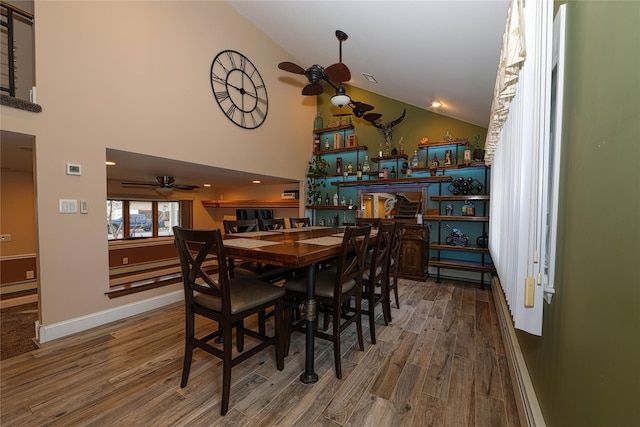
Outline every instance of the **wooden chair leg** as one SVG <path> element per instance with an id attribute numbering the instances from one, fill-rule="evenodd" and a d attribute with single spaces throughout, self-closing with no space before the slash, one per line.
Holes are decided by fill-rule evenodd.
<path id="1" fill-rule="evenodd" d="M 223 381 L 221 405 L 221 415 L 225 415 L 228 411 L 230 394 L 231 379 L 232 359 L 232 326 L 227 326 L 223 328 Z"/>
<path id="2" fill-rule="evenodd" d="M 244 334 L 243 330 L 244 326 L 244 321 L 240 320 L 236 328 L 236 336 L 237 348 L 238 352 L 242 352 L 244 348 Z"/>
<path id="3" fill-rule="evenodd" d="M 394 283 L 393 288 L 395 296 L 396 304 L 396 305 L 398 309 L 400 308 L 399 304 L 398 287 L 398 280 L 397 273 L 396 276 L 394 278 Z"/>
<path id="4" fill-rule="evenodd" d="M 363 316 L 360 315 L 356 316 L 356 327 L 359 346 L 360 351 L 364 351 L 363 329 L 362 328 L 362 317 Z M 361 300 L 356 299 L 355 306 L 356 304 L 356 312 L 361 312 Z"/>
<path id="5" fill-rule="evenodd" d="M 375 320 L 375 293 L 373 288 L 371 289 L 367 289 L 368 313 L 369 320 L 370 334 L 372 344 L 376 344 Z"/>
<path id="6" fill-rule="evenodd" d="M 266 313 L 267 312 L 263 311 L 258 313 L 258 321 L 259 333 L 263 335 L 267 334 L 266 333 Z"/>
<path id="7" fill-rule="evenodd" d="M 185 347 L 183 365 L 183 370 L 181 382 L 181 386 L 182 388 L 186 387 L 188 380 L 191 365 L 192 361 L 193 347 L 194 327 L 194 318 L 193 314 L 186 316 L 185 341 Z"/>
<path id="8" fill-rule="evenodd" d="M 284 341 L 286 329 L 286 322 L 284 320 L 282 315 L 283 311 L 283 305 L 282 301 L 278 301 L 275 308 L 275 332 L 277 337 L 276 348 L 276 361 L 278 370 L 284 370 Z"/>
<path id="9" fill-rule="evenodd" d="M 333 327 L 333 336 L 334 358 L 335 367 L 336 373 L 336 377 L 341 380 L 342 377 L 341 363 L 340 334 L 340 322 L 341 324 L 340 315 L 341 311 L 340 308 L 334 305 L 333 316 L 332 315 Z"/>

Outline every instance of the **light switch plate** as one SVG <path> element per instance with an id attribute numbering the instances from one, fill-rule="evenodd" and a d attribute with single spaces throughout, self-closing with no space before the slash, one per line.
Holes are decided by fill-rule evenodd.
<path id="1" fill-rule="evenodd" d="M 88 201 L 86 200 L 81 200 L 80 203 L 80 213 L 85 214 L 87 214 L 89 210 L 88 205 Z"/>
<path id="2" fill-rule="evenodd" d="M 73 214 L 78 213 L 78 202 L 77 200 L 69 199 L 59 199 L 59 213 L 64 214 Z"/>

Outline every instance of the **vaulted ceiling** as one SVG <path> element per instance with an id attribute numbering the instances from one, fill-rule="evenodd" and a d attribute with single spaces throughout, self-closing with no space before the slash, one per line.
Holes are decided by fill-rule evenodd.
<path id="1" fill-rule="evenodd" d="M 316 63 L 325 67 L 339 61 L 339 43 L 335 35 L 336 30 L 344 31 L 349 37 L 342 45 L 342 60 L 350 69 L 352 77 L 348 84 L 412 105 L 429 109 L 432 101 L 437 100 L 444 104 L 435 112 L 484 127 L 488 126 L 494 87 L 509 4 L 509 0 L 380 1 L 243 1 L 228 2 L 294 57 L 304 69 Z M 370 83 L 362 74 L 372 75 L 378 83 Z M 274 67 L 280 61 L 274 57 Z"/>
<path id="2" fill-rule="evenodd" d="M 314 64 L 325 66 L 338 62 L 340 46 L 334 31 L 341 30 L 349 35 L 342 48 L 342 61 L 351 69 L 352 78 L 349 84 L 411 105 L 429 109 L 431 101 L 438 100 L 444 105 L 434 112 L 482 126 L 488 125 L 494 86 L 509 0 L 383 1 L 268 1 L 228 1 L 231 5 L 295 58 L 298 64 L 306 68 Z M 195 165 L 185 168 L 177 162 L 150 156 L 140 159 L 139 155 L 108 149 L 108 155 L 120 165 L 118 173 L 108 171 L 110 178 L 122 180 L 152 180 L 155 175 L 172 175 L 174 170 L 189 170 L 190 176 L 180 178 L 185 184 L 202 184 L 205 176 L 214 181 L 223 181 L 230 185 L 244 185 L 254 175 Z M 31 141 L 21 139 L 11 142 L 12 132 L 3 132 L 2 166 L 15 169 L 19 165 L 9 159 L 9 152 L 16 152 L 22 160 L 20 168 L 31 168 L 26 148 Z M 372 75 L 378 83 L 368 82 L 362 74 Z M 285 75 L 305 81 L 304 77 L 281 71 Z M 258 177 L 269 183 L 279 182 L 268 177 Z M 273 58 L 273 67 L 285 59 Z"/>

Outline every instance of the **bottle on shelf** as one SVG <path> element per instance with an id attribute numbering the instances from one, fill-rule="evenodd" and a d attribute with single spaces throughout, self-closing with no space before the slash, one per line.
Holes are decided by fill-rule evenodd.
<path id="1" fill-rule="evenodd" d="M 322 129 L 323 127 L 323 120 L 322 116 L 320 112 L 317 112 L 317 114 L 314 120 L 314 122 L 313 126 L 314 130 Z"/>
<path id="2" fill-rule="evenodd" d="M 364 173 L 368 173 L 370 170 L 370 166 L 369 162 L 368 155 L 365 155 L 365 157 L 364 161 L 362 165 L 362 172 Z"/>
<path id="3" fill-rule="evenodd" d="M 338 196 L 337 191 L 335 194 L 334 192 L 333 200 L 333 204 L 334 206 L 338 206 Z"/>
<path id="4" fill-rule="evenodd" d="M 468 201 L 468 203 L 466 213 L 467 216 L 475 216 L 475 208 L 474 204 L 470 201 Z"/>
<path id="5" fill-rule="evenodd" d="M 358 166 L 356 174 L 357 180 L 362 180 L 362 173 L 363 173 L 362 169 L 362 165 L 360 164 L 358 164 Z"/>
<path id="6" fill-rule="evenodd" d="M 319 223 L 320 226 L 322 226 L 326 225 L 326 222 L 324 216 L 321 216 Z"/>
<path id="7" fill-rule="evenodd" d="M 352 173 L 353 171 L 353 166 L 351 161 L 350 160 L 347 166 L 347 171 L 348 173 Z"/>
<path id="8" fill-rule="evenodd" d="M 411 168 L 414 169 L 418 168 L 419 163 L 417 149 L 416 151 L 415 149 L 414 154 L 411 160 Z"/>
<path id="9" fill-rule="evenodd" d="M 324 148 L 325 150 L 329 150 L 329 148 L 330 150 L 329 141 L 328 137 L 325 137 L 324 144 Z"/>
<path id="10" fill-rule="evenodd" d="M 390 177 L 391 179 L 395 179 L 397 177 L 397 173 L 395 169 L 395 165 L 394 167 L 393 165 L 390 173 Z"/>
<path id="11" fill-rule="evenodd" d="M 382 172 L 383 170 L 383 179 L 388 179 L 389 177 L 389 171 L 388 167 L 384 166 L 386 167 L 383 167 Z"/>
<path id="12" fill-rule="evenodd" d="M 404 154 L 404 144 L 403 137 L 401 137 L 399 141 L 399 154 Z"/>
<path id="13" fill-rule="evenodd" d="M 329 193 L 327 193 L 326 196 L 325 201 L 325 205 L 329 206 L 330 204 L 330 200 Z"/>

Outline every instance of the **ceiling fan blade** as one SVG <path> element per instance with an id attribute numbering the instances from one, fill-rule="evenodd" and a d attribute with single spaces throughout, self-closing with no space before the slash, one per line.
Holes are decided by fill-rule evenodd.
<path id="1" fill-rule="evenodd" d="M 323 93 L 324 89 L 322 85 L 318 84 L 312 85 L 313 84 L 309 84 L 303 88 L 302 93 L 304 95 L 318 95 L 322 93 Z"/>
<path id="2" fill-rule="evenodd" d="M 372 122 L 376 121 L 377 120 L 382 117 L 382 115 L 378 113 L 367 113 L 369 114 L 365 114 L 363 118 L 367 121 Z"/>
<path id="3" fill-rule="evenodd" d="M 305 74 L 306 70 L 298 65 L 291 62 L 281 62 L 277 67 L 285 71 L 298 74 Z"/>
<path id="4" fill-rule="evenodd" d="M 190 191 L 199 188 L 199 186 L 191 185 L 173 184 L 169 186 L 171 188 L 183 190 L 187 190 Z"/>
<path id="5" fill-rule="evenodd" d="M 327 76 L 328 80 L 340 82 L 345 82 L 351 80 L 351 74 L 349 68 L 345 64 L 340 62 L 329 66 L 324 70 Z"/>
<path id="6" fill-rule="evenodd" d="M 141 182 L 121 182 L 121 185 L 126 185 L 145 186 L 159 186 L 161 185 L 157 183 Z"/>
<path id="7" fill-rule="evenodd" d="M 354 105 L 354 108 L 356 108 L 361 110 L 365 112 L 373 110 L 374 108 L 373 106 L 360 102 L 356 101 L 352 101 Z"/>

